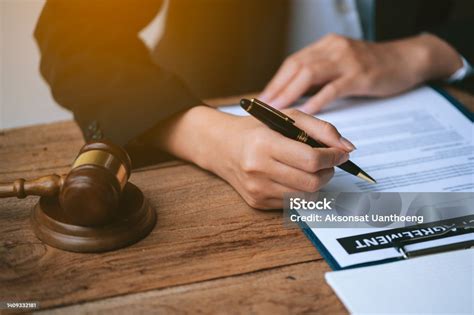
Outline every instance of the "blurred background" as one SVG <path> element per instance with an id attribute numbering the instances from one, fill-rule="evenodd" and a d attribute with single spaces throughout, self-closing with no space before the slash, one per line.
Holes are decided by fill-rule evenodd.
<path id="1" fill-rule="evenodd" d="M 55 104 L 48 87 L 39 74 L 39 56 L 38 49 L 32 35 L 45 0 L 0 0 L 0 129 L 4 129 L 54 121 L 72 119 L 72 114 Z M 296 0 L 292 1 L 287 44 L 287 54 L 291 53 L 323 36 L 318 30 L 324 30 L 319 25 L 326 23 L 333 18 L 330 10 L 346 10 L 346 14 L 354 14 L 347 3 L 353 0 L 334 0 L 334 6 L 327 6 L 327 1 L 303 0 Z M 163 25 L 166 14 L 167 3 L 159 14 L 139 35 L 149 47 L 153 47 L 159 39 L 163 31 Z M 326 11 L 325 19 L 316 19 L 311 16 L 320 10 Z M 339 33 L 347 33 L 342 24 Z"/>
<path id="2" fill-rule="evenodd" d="M 0 129 L 69 119 L 73 116 L 67 111 L 56 105 L 50 94 L 48 85 L 42 80 L 38 70 L 39 64 L 39 55 L 37 47 L 32 35 L 37 20 L 44 4 L 44 0 L 0 0 Z"/>

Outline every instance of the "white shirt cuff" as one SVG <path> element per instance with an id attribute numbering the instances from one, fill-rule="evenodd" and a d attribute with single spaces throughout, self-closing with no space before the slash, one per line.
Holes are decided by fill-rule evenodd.
<path id="1" fill-rule="evenodd" d="M 473 69 L 471 65 L 466 61 L 464 57 L 461 56 L 463 66 L 459 69 L 446 80 L 446 81 L 450 83 L 463 80 L 465 78 L 472 74 L 473 74 Z"/>

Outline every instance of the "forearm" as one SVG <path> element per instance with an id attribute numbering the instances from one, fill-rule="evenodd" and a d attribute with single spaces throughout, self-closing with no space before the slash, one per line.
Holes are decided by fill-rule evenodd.
<path id="1" fill-rule="evenodd" d="M 458 52 L 449 44 L 435 35 L 426 33 L 420 35 L 402 39 L 379 44 L 381 48 L 386 50 L 384 53 L 392 56 L 393 61 L 399 61 L 392 64 L 398 68 L 393 71 L 404 71 L 406 75 L 406 80 L 410 80 L 415 84 L 427 81 L 441 79 L 447 79 L 462 66 L 462 61 Z M 399 69 L 401 60 L 403 64 L 403 68 Z"/>
<path id="2" fill-rule="evenodd" d="M 138 33 L 154 16 L 160 7 L 160 1 L 146 1 L 138 8 L 133 0 L 74 1 L 49 0 L 43 10 L 35 31 L 35 35 L 41 54 L 41 73 L 50 86 L 53 95 L 58 104 L 73 111 L 75 118 L 82 130 L 86 139 L 90 140 L 89 128 L 90 124 L 98 124 L 104 136 L 119 145 L 127 146 L 159 122 L 200 103 L 199 99 L 192 94 L 178 77 L 153 63 L 148 49 L 138 37 Z"/>
<path id="3" fill-rule="evenodd" d="M 206 106 L 197 106 L 178 114 L 165 121 L 152 130 L 151 145 L 158 147 L 162 151 L 169 153 L 177 157 L 194 163 L 205 169 L 216 172 L 215 163 L 212 159 L 219 158 L 216 152 L 219 152 L 218 145 L 225 137 L 224 133 L 233 123 L 236 118 Z"/>

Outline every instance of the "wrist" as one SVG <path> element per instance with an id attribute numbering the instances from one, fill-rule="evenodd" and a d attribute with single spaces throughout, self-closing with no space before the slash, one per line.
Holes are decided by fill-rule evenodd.
<path id="1" fill-rule="evenodd" d="M 192 145 L 194 149 L 189 160 L 196 164 L 202 168 L 210 171 L 222 177 L 221 171 L 219 167 L 225 164 L 223 160 L 226 151 L 225 144 L 229 142 L 229 138 L 228 134 L 234 124 L 234 122 L 238 117 L 221 112 L 214 108 L 204 107 L 196 109 L 196 113 L 193 113 L 192 117 L 193 121 L 189 124 L 193 129 L 189 131 L 194 133 Z"/>
<path id="2" fill-rule="evenodd" d="M 215 159 L 219 157 L 217 154 L 219 145 L 223 138 L 222 132 L 225 131 L 229 123 L 234 117 L 207 106 L 202 105 L 194 107 L 176 116 L 171 118 L 159 126 L 156 131 L 155 142 L 154 144 L 162 150 L 182 159 L 192 162 L 205 169 L 215 172 Z"/>
<path id="3" fill-rule="evenodd" d="M 446 79 L 462 67 L 462 59 L 458 52 L 449 44 L 437 36 L 427 33 L 408 39 L 412 41 L 414 48 L 418 50 L 417 58 L 414 58 L 418 64 L 413 66 L 418 67 L 420 76 L 422 81 L 426 81 L 438 79 Z"/>

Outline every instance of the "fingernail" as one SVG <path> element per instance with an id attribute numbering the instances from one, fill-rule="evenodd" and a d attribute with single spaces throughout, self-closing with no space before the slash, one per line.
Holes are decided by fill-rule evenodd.
<path id="1" fill-rule="evenodd" d="M 345 153 L 341 155 L 337 164 L 338 165 L 340 165 L 348 161 L 349 159 L 349 154 L 347 153 Z"/>
<path id="2" fill-rule="evenodd" d="M 355 145 L 350 142 L 349 140 L 344 137 L 341 136 L 340 139 L 341 144 L 342 144 L 350 151 L 352 151 L 356 149 Z"/>

